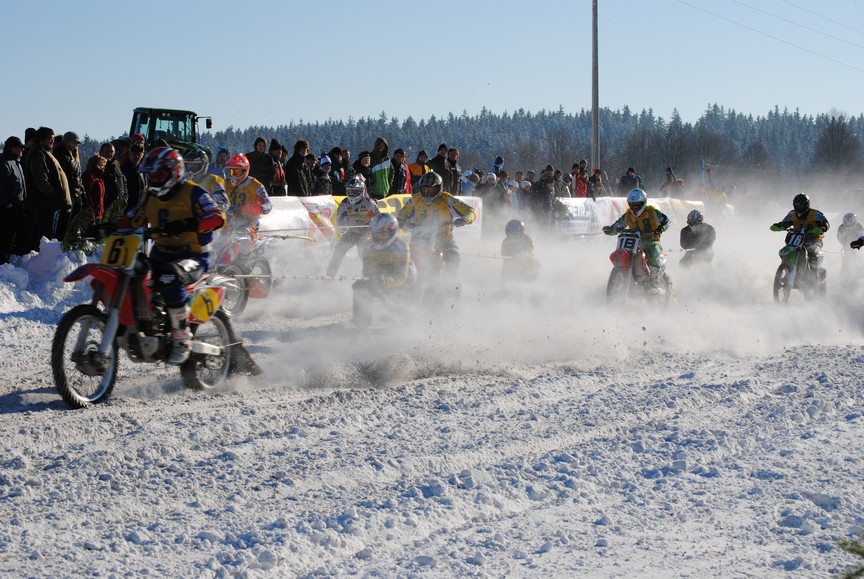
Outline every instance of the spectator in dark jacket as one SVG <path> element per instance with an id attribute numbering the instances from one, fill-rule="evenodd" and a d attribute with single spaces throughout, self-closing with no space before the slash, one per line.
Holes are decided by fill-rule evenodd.
<path id="1" fill-rule="evenodd" d="M 24 145 L 18 137 L 11 136 L 4 142 L 4 149 L 0 161 L 0 265 L 8 263 L 15 248 L 19 233 L 23 236 L 30 235 L 25 222 L 26 215 L 24 205 L 26 198 L 26 184 L 21 159 L 23 155 Z"/>
<path id="2" fill-rule="evenodd" d="M 127 202 L 123 212 L 125 213 L 134 208 L 137 207 L 142 198 L 147 185 L 146 175 L 138 172 L 139 166 L 144 157 L 144 148 L 142 144 L 137 144 L 130 147 L 128 153 L 126 160 L 120 166 L 121 171 L 126 179 L 128 196 Z"/>
<path id="3" fill-rule="evenodd" d="M 388 195 L 401 194 L 411 194 L 412 190 L 410 176 L 410 172 L 405 161 L 405 151 L 398 147 L 394 152 L 393 158 L 391 160 L 391 169 L 392 181 Z"/>
<path id="4" fill-rule="evenodd" d="M 618 193 L 623 196 L 625 196 L 634 189 L 643 189 L 641 177 L 637 175 L 635 169 L 629 166 L 626 173 L 619 178 L 618 187 Z"/>
<path id="5" fill-rule="evenodd" d="M 437 173 L 445 183 L 449 178 L 450 170 L 449 163 L 447 159 L 447 153 L 448 149 L 446 144 L 442 143 L 438 148 L 437 155 L 427 162 L 429 169 Z M 445 188 L 448 192 L 450 190 Z"/>
<path id="6" fill-rule="evenodd" d="M 269 149 L 269 154 L 273 160 L 274 171 L 274 175 L 270 192 L 270 196 L 283 196 L 287 195 L 287 187 L 285 173 L 285 168 L 281 160 L 282 152 L 283 148 L 275 137 L 271 142 Z"/>
<path id="7" fill-rule="evenodd" d="M 357 160 L 353 165 L 355 175 L 359 175 L 364 179 L 364 183 L 368 183 L 372 181 L 371 160 L 371 155 L 369 151 L 361 151 Z"/>
<path id="8" fill-rule="evenodd" d="M 115 202 L 117 206 L 115 218 L 121 215 L 119 215 L 126 206 L 128 199 L 128 192 L 126 179 L 121 170 L 119 160 L 114 159 L 116 151 L 114 146 L 111 142 L 106 142 L 101 145 L 99 154 L 107 159 L 107 163 L 103 177 L 105 185 L 105 190 L 104 203 L 106 213 Z"/>
<path id="9" fill-rule="evenodd" d="M 80 138 L 77 133 L 70 131 L 64 134 L 59 145 L 54 148 L 53 153 L 65 173 L 69 187 L 69 191 L 72 202 L 71 210 L 61 213 L 57 229 L 57 238 L 62 240 L 65 236 L 70 223 L 80 212 L 83 206 L 83 193 L 82 170 L 79 155 Z"/>
<path id="10" fill-rule="evenodd" d="M 267 146 L 267 142 L 264 138 L 260 136 L 254 140 L 253 151 L 246 154 L 248 160 L 250 165 L 249 176 L 253 177 L 263 184 L 268 193 L 271 194 L 275 172 L 275 166 L 273 158 L 266 150 Z"/>
<path id="11" fill-rule="evenodd" d="M 309 150 L 309 143 L 305 140 L 298 140 L 295 144 L 293 150 L 293 154 L 288 160 L 285 165 L 286 180 L 288 195 L 295 196 L 310 196 L 312 191 L 312 178 L 306 164 L 305 157 Z"/>
<path id="12" fill-rule="evenodd" d="M 58 224 L 61 212 L 67 212 L 71 210 L 72 203 L 68 181 L 64 172 L 51 150 L 54 140 L 54 131 L 46 127 L 41 127 L 37 130 L 34 148 L 29 151 L 24 163 L 27 194 L 26 205 L 33 213 L 37 222 L 37 228 L 35 244 L 38 245 L 39 237 L 43 236 L 49 239 L 57 239 Z"/>

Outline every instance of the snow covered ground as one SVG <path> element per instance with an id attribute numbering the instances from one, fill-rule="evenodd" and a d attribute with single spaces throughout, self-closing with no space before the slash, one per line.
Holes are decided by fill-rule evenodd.
<path id="1" fill-rule="evenodd" d="M 501 239 L 462 244 L 463 299 L 454 310 L 367 335 L 350 328 L 350 282 L 286 280 L 234 321 L 265 375 L 234 380 L 226 389 L 206 393 L 183 390 L 177 369 L 133 364 L 123 357 L 115 393 L 108 403 L 83 411 L 68 411 L 53 388 L 48 359 L 54 326 L 64 310 L 87 299 L 84 291 L 58 281 L 76 262 L 48 245 L 41 255 L 0 267 L 0 515 L 0 573 L 16 576 L 128 575 L 203 576 L 828 577 L 857 562 L 836 545 L 864 528 L 864 459 L 860 453 L 864 406 L 861 284 L 840 283 L 840 254 L 826 254 L 830 285 L 827 301 L 806 304 L 795 294 L 788 308 L 771 303 L 771 282 L 783 236 L 767 230 L 768 221 L 718 225 L 718 254 L 713 272 L 685 272 L 676 266 L 681 253 L 671 253 L 668 267 L 678 295 L 666 312 L 635 303 L 610 309 L 604 295 L 613 238 L 565 241 L 535 238 L 544 273 L 538 284 L 506 297 L 498 291 L 499 260 L 475 256 L 495 254 Z M 302 241 L 285 240 L 272 255 L 275 274 L 312 272 L 315 250 L 302 250 Z M 341 273 L 355 275 L 359 266 L 352 252 Z M 677 248 L 677 227 L 665 235 L 667 248 Z M 832 231 L 825 249 L 840 251 Z"/>

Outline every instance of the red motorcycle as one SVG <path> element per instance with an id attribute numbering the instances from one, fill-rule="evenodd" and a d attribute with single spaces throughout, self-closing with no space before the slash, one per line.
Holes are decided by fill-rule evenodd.
<path id="1" fill-rule="evenodd" d="M 244 311 L 249 299 L 259 299 L 268 297 L 273 285 L 271 265 L 264 254 L 273 237 L 259 237 L 253 242 L 249 234 L 234 232 L 220 238 L 215 245 L 217 257 L 214 268 L 219 273 L 232 278 L 232 282 L 225 284 L 226 293 L 222 303 L 222 308 L 232 315 L 238 315 Z"/>
<path id="2" fill-rule="evenodd" d="M 604 227 L 604 232 L 610 235 L 618 233 L 618 239 L 617 246 L 610 256 L 613 266 L 607 284 L 607 298 L 611 301 L 619 301 L 628 297 L 642 298 L 649 297 L 650 275 L 646 255 L 639 245 L 641 235 L 639 231 L 626 229 L 619 232 L 611 228 L 607 231 Z M 661 292 L 655 295 L 651 295 L 664 305 L 668 303 L 672 288 L 669 276 L 665 272 L 666 255 L 661 253 L 661 263 L 660 286 Z"/>
<path id="3" fill-rule="evenodd" d="M 117 231 L 107 239 L 100 263 L 87 263 L 69 274 L 63 281 L 76 282 L 89 278 L 93 293 L 90 303 L 75 306 L 64 314 L 58 324 L 52 343 L 51 363 L 56 390 L 70 408 L 83 408 L 105 401 L 112 393 L 117 376 L 120 350 L 125 351 L 130 361 L 138 363 L 157 363 L 167 361 L 172 348 L 171 327 L 166 305 L 160 293 L 153 290 L 147 251 L 150 239 L 160 233 L 156 228 L 139 228 Z M 206 275 L 187 288 L 190 293 L 189 328 L 193 334 L 189 359 L 179 367 L 185 387 L 202 390 L 210 389 L 224 382 L 232 371 L 239 370 L 252 374 L 261 373 L 240 343 L 232 327 L 229 315 L 218 307 L 226 291 L 219 275 Z"/>

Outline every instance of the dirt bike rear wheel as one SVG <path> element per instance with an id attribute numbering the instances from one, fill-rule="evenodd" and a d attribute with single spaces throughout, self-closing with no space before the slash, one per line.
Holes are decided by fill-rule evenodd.
<path id="1" fill-rule="evenodd" d="M 109 352 L 106 360 L 101 360 L 98 353 L 107 321 L 106 315 L 94 305 L 84 304 L 73 308 L 63 315 L 56 329 L 51 348 L 51 364 L 55 387 L 68 407 L 74 409 L 85 408 L 104 401 L 110 397 L 116 380 L 118 365 L 118 348 L 115 340 Z"/>
<path id="2" fill-rule="evenodd" d="M 208 390 L 220 385 L 229 377 L 234 361 L 234 344 L 238 341 L 231 324 L 229 315 L 220 309 L 203 324 L 197 324 L 190 327 L 195 341 L 203 341 L 209 344 L 222 347 L 221 355 L 213 355 L 192 353 L 187 361 L 182 364 L 180 368 L 181 374 L 184 384 L 187 388 L 198 390 Z"/>
<path id="3" fill-rule="evenodd" d="M 221 303 L 221 308 L 232 315 L 238 315 L 243 312 L 248 302 L 249 296 L 248 284 L 246 278 L 235 276 L 245 275 L 247 272 L 239 266 L 235 265 L 231 265 L 224 268 L 219 272 L 224 275 L 233 277 L 236 285 L 235 287 L 226 287 L 225 295 Z"/>
<path id="4" fill-rule="evenodd" d="M 780 303 L 788 303 L 789 298 L 792 288 L 788 281 L 789 271 L 785 264 L 781 264 L 778 268 L 775 274 L 773 286 L 773 297 L 775 302 Z"/>

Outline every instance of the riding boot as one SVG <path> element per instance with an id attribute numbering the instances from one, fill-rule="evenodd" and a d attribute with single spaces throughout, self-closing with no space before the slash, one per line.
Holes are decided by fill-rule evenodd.
<path id="1" fill-rule="evenodd" d="M 173 343 L 171 352 L 167 361 L 169 364 L 178 365 L 182 364 L 188 359 L 190 352 L 190 343 L 193 336 L 187 326 L 188 310 L 186 306 L 179 308 L 168 307 L 168 313 L 172 331 L 171 338 Z"/>
<path id="2" fill-rule="evenodd" d="M 661 268 L 654 266 L 648 266 L 649 272 L 649 287 L 648 292 L 652 294 L 661 294 L 665 292 L 661 287 L 661 280 L 663 273 Z"/>

